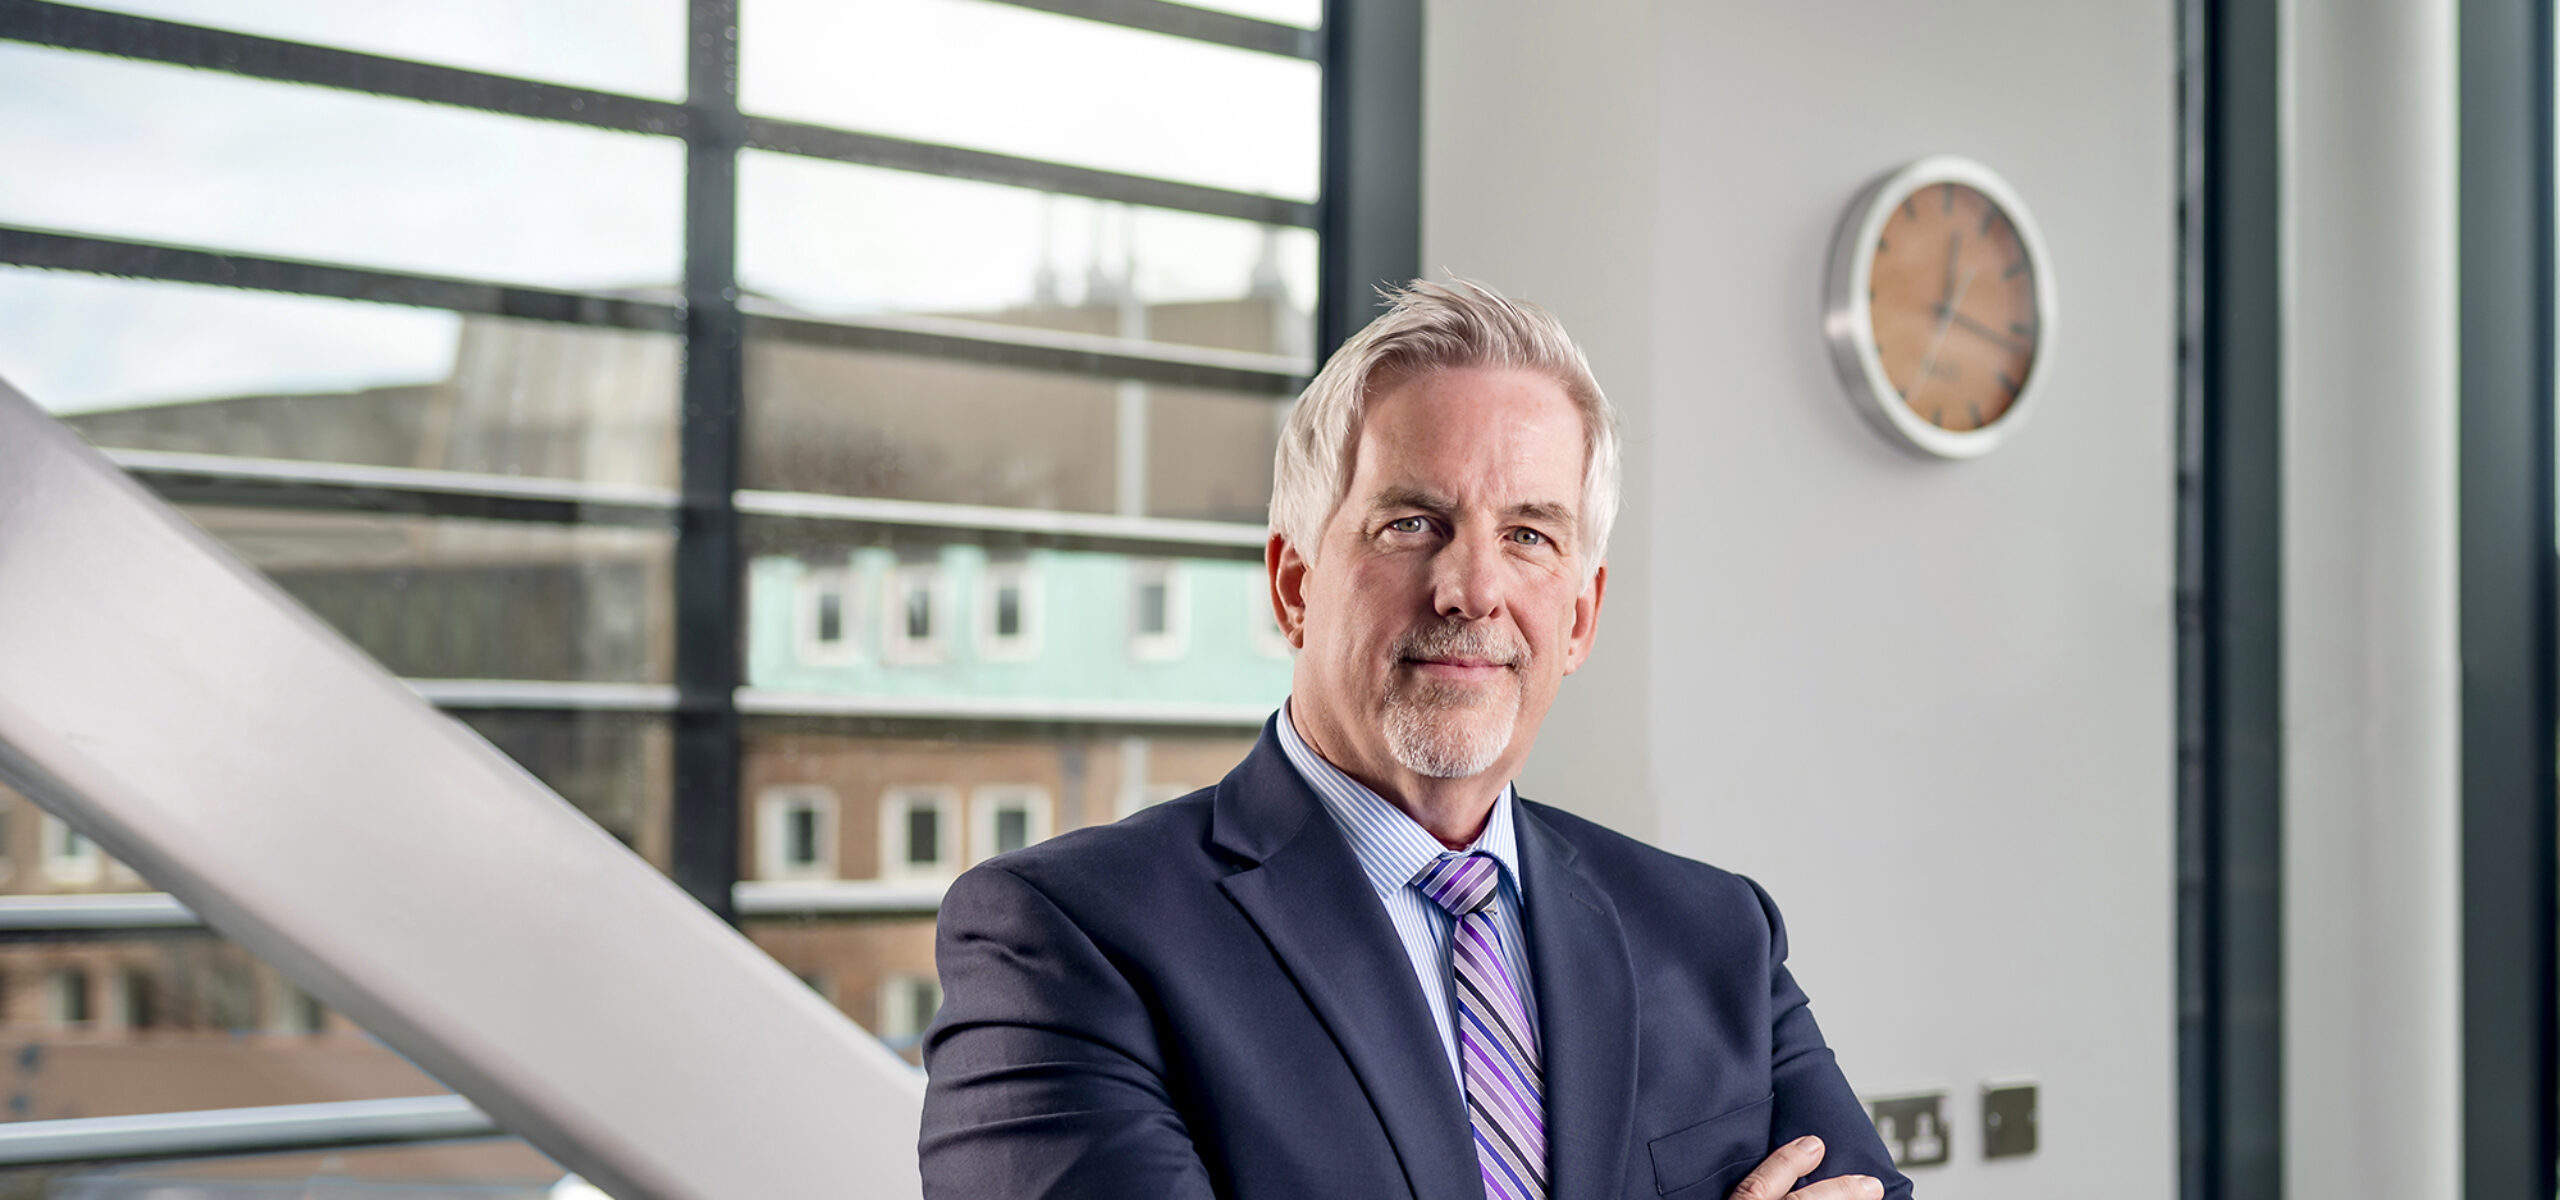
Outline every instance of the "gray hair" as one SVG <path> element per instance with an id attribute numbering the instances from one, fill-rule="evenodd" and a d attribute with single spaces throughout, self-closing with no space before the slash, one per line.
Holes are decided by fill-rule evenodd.
<path id="1" fill-rule="evenodd" d="M 1486 286 L 1452 276 L 1448 284 L 1417 279 L 1401 288 L 1380 288 L 1387 310 L 1338 348 L 1294 404 L 1279 438 L 1270 515 L 1271 527 L 1312 563 L 1321 534 L 1347 490 L 1367 401 L 1430 371 L 1471 367 L 1515 368 L 1544 374 L 1559 384 L 1581 413 L 1587 443 L 1578 531 L 1586 581 L 1601 566 L 1620 501 L 1620 459 L 1615 411 L 1593 377 L 1585 356 L 1556 318 L 1541 306 L 1504 297 Z"/>

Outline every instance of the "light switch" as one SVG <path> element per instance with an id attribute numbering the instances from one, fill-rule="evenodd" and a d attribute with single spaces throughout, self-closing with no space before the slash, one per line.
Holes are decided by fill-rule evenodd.
<path id="1" fill-rule="evenodd" d="M 2037 1087 L 2033 1081 L 2006 1081 L 1986 1084 L 1982 1088 L 1983 1136 L 1984 1158 L 1995 1159 L 2030 1155 L 2036 1151 L 2038 1143 Z"/>

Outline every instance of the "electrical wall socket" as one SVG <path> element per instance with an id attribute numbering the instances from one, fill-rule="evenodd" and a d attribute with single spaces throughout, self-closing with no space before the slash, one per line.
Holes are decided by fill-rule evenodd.
<path id="1" fill-rule="evenodd" d="M 1948 1162 L 1951 1155 L 1949 1131 L 1944 1115 L 1945 1092 L 1928 1092 L 1867 1099 L 1866 1103 L 1876 1130 L 1892 1154 L 1897 1168 L 1907 1168 L 1938 1165 Z"/>

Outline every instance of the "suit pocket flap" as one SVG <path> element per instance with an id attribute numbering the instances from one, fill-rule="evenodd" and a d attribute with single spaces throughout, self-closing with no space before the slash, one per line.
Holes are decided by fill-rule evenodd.
<path id="1" fill-rule="evenodd" d="M 1767 1156 L 1775 1091 L 1758 1101 L 1653 1140 L 1648 1144 L 1657 1179 L 1657 1192 L 1665 1194 L 1731 1173 L 1723 1188 L 1712 1190 L 1718 1196 Z"/>

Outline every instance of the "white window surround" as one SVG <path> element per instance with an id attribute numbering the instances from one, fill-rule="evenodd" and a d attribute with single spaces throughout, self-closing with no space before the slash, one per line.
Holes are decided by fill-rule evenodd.
<path id="1" fill-rule="evenodd" d="M 756 858 L 758 879 L 781 881 L 829 880 L 839 878 L 837 854 L 840 804 L 834 791 L 819 785 L 786 785 L 767 788 L 758 796 L 756 816 Z M 802 813 L 808 814 L 813 839 L 807 857 L 795 853 L 794 825 Z"/>
<path id="2" fill-rule="evenodd" d="M 1180 658 L 1188 650 L 1189 606 L 1187 574 L 1178 562 L 1170 560 L 1131 560 L 1127 596 L 1129 619 L 1129 648 L 1131 656 L 1140 661 L 1168 661 Z M 1162 629 L 1145 629 L 1147 613 L 1144 601 L 1149 590 L 1162 587 Z"/>
<path id="3" fill-rule="evenodd" d="M 828 567 L 809 571 L 798 580 L 795 621 L 797 651 L 801 661 L 822 665 L 841 665 L 861 661 L 862 572 L 849 567 Z M 836 603 L 831 631 L 828 627 L 826 604 L 831 596 Z"/>
<path id="4" fill-rule="evenodd" d="M 884 880 L 926 880 L 947 878 L 956 873 L 961 857 L 957 843 L 961 837 L 959 796 L 953 788 L 937 785 L 904 785 L 888 788 L 880 805 L 880 878 Z M 918 861 L 913 854 L 911 814 L 928 808 L 936 813 L 931 857 Z"/>
<path id="5" fill-rule="evenodd" d="M 882 659 L 892 663 L 925 664 L 943 661 L 949 641 L 952 607 L 948 581 L 940 565 L 932 563 L 902 563 L 888 573 L 880 607 Z M 920 595 L 924 600 L 925 636 L 913 636 L 911 600 Z"/>
<path id="6" fill-rule="evenodd" d="M 893 1043 L 909 1042 L 921 1036 L 938 1010 L 941 999 L 941 991 L 937 980 L 931 976 L 916 974 L 894 974 L 884 977 L 879 985 L 878 1026 L 874 1031 L 875 1036 Z"/>
<path id="7" fill-rule="evenodd" d="M 41 817 L 41 871 L 46 880 L 51 883 L 77 885 L 99 883 L 104 872 L 104 857 L 96 845 L 49 813 Z"/>
<path id="8" fill-rule="evenodd" d="M 970 801 L 971 819 L 970 859 L 974 863 L 1003 852 L 998 846 L 1002 814 L 1008 810 L 1024 813 L 1023 846 L 1036 844 L 1051 836 L 1054 806 L 1048 790 L 1035 784 L 993 784 L 975 788 Z"/>
<path id="9" fill-rule="evenodd" d="M 1042 592 L 1040 572 L 1027 561 L 990 563 L 979 575 L 976 593 L 977 652 L 983 660 L 999 662 L 1025 662 L 1036 658 L 1040 652 L 1042 635 Z M 1010 636 L 1001 631 L 999 624 L 1001 595 L 1006 588 L 1012 588 L 1017 598 L 1017 630 Z"/>

